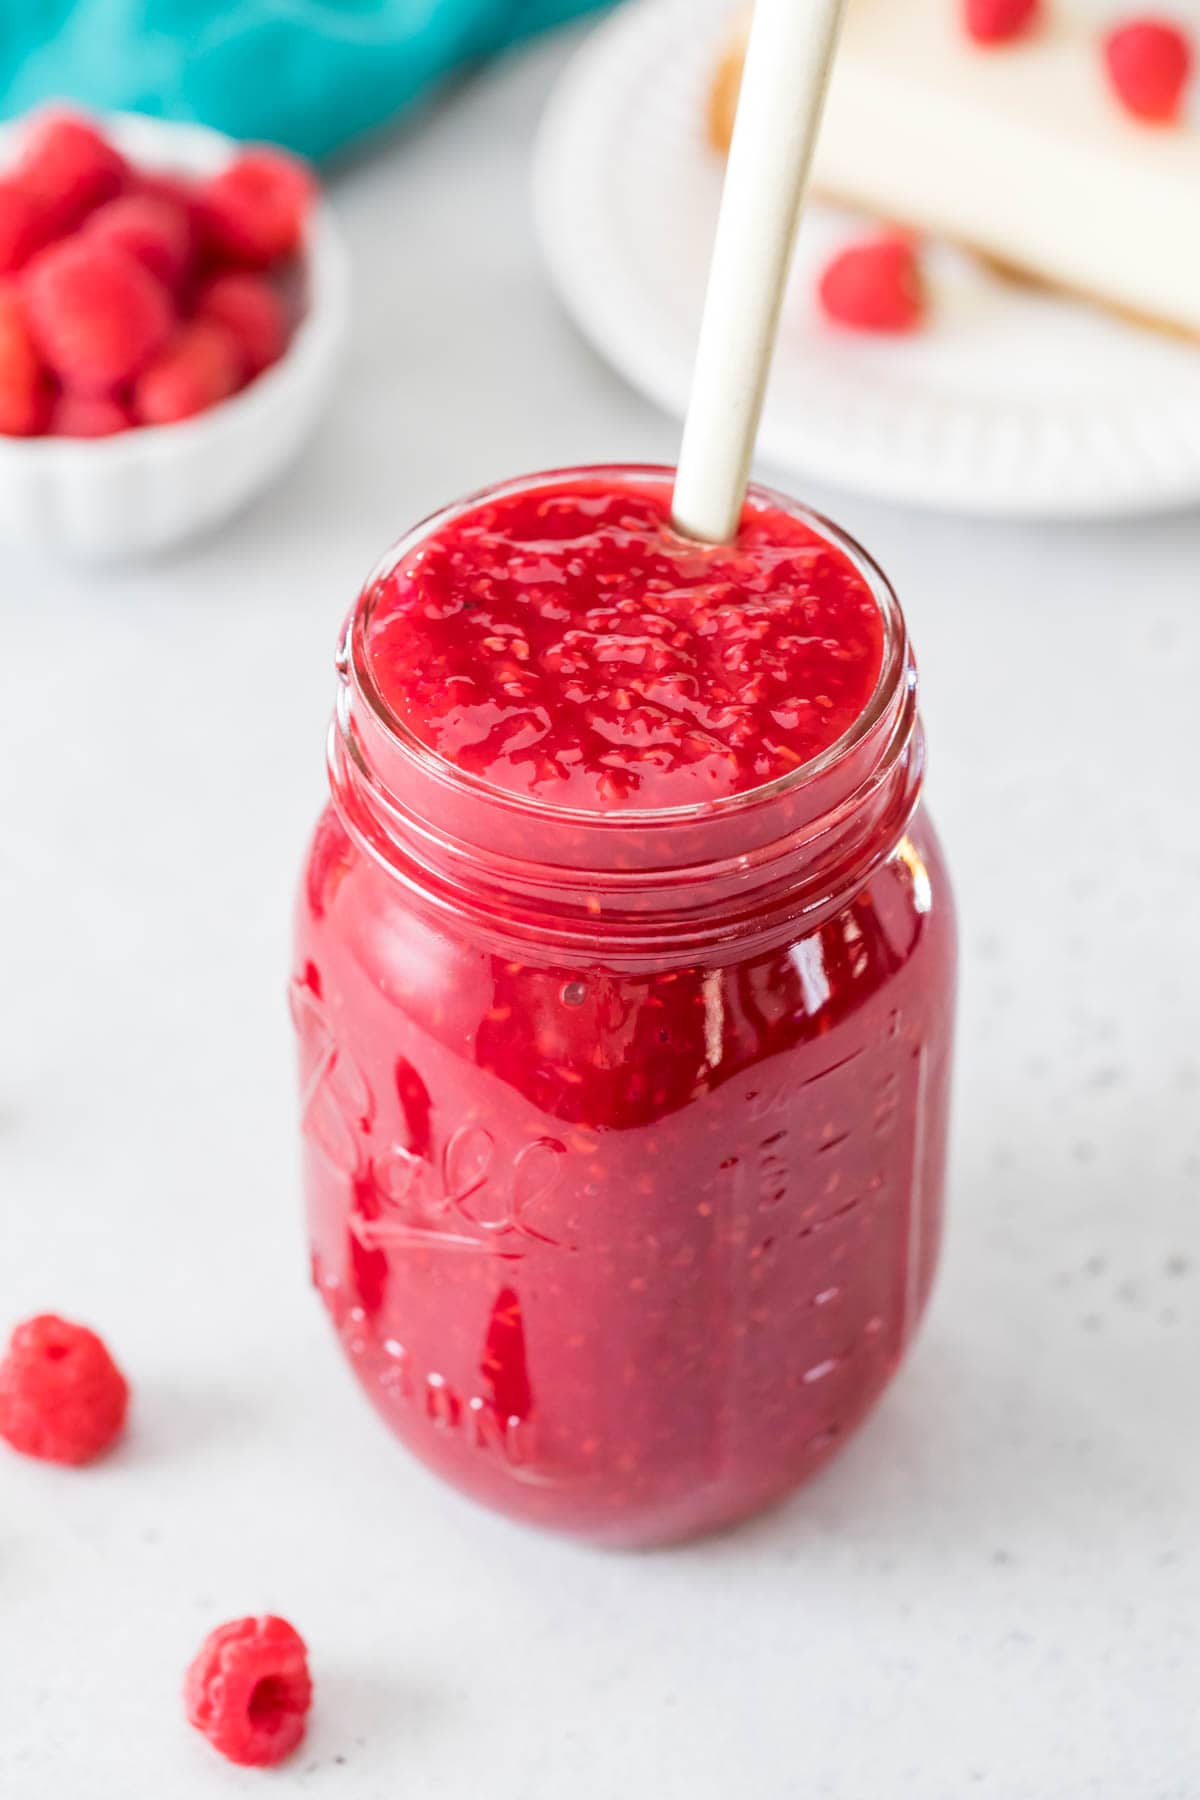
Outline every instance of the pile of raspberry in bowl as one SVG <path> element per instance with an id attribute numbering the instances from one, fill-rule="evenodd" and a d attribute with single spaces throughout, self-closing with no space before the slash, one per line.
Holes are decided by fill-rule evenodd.
<path id="1" fill-rule="evenodd" d="M 15 165 L 0 175 L 0 435 L 96 438 L 193 417 L 236 393 L 284 355 L 304 305 L 301 252 L 316 185 L 306 165 L 276 149 L 246 148 L 215 174 L 196 178 L 132 165 L 90 120 L 61 110 L 34 121 Z"/>

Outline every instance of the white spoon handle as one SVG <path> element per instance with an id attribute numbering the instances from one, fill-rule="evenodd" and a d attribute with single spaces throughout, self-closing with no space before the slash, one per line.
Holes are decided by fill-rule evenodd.
<path id="1" fill-rule="evenodd" d="M 741 515 L 790 261 L 846 0 L 756 0 L 721 206 L 673 500 L 674 521 L 681 531 L 702 541 L 723 542 L 734 536 Z"/>

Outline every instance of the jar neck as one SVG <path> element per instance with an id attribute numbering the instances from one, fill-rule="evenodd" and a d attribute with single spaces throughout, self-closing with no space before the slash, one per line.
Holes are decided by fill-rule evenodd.
<path id="1" fill-rule="evenodd" d="M 371 678 L 361 600 L 347 623 L 338 655 L 339 695 L 329 746 L 330 783 L 335 805 L 351 837 L 424 909 L 441 914 L 524 959 L 625 969 L 745 955 L 748 948 L 812 928 L 847 899 L 900 842 L 919 796 L 924 764 L 914 665 L 902 614 L 887 580 L 861 548 L 828 522 L 773 493 L 765 497 L 796 515 L 849 557 L 872 589 L 884 624 L 881 676 L 865 711 L 840 741 L 810 763 L 763 787 L 696 807 L 577 812 L 497 788 L 453 766 L 412 736 L 385 706 Z M 420 526 L 384 560 L 387 567 L 482 498 L 477 496 Z M 662 482 L 665 471 L 603 470 L 624 483 L 641 475 Z M 490 494 L 556 479 L 542 475 Z"/>

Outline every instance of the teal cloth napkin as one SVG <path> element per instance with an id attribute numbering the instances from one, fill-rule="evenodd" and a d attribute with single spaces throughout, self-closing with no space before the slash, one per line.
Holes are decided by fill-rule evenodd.
<path id="1" fill-rule="evenodd" d="M 402 112 L 445 75 L 530 33 L 604 4 L 601 0 L 259 0 L 2 0 L 0 8 L 0 116 L 11 117 L 51 98 L 68 98 L 95 108 L 122 108 L 209 124 L 236 136 L 282 143 L 311 157 L 323 157 Z"/>

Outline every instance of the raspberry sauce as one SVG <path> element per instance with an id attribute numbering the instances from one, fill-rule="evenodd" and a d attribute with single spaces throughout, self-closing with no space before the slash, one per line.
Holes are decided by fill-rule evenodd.
<path id="1" fill-rule="evenodd" d="M 848 538 L 777 496 L 754 491 L 735 545 L 713 550 L 679 540 L 668 524 L 669 471 L 593 469 L 519 482 L 436 517 L 401 544 L 368 584 L 346 628 L 329 768 L 333 798 L 315 833 L 300 893 L 291 1003 L 300 1043 L 301 1103 L 314 1279 L 364 1389 L 394 1432 L 432 1468 L 469 1494 L 520 1519 L 619 1545 L 674 1540 L 745 1516 L 805 1480 L 844 1442 L 886 1386 L 921 1317 L 937 1260 L 947 1115 L 955 958 L 953 907 L 936 839 L 918 803 L 924 754 L 905 624 L 887 582 Z"/>
<path id="2" fill-rule="evenodd" d="M 867 584 L 848 558 L 799 520 L 761 498 L 750 500 L 735 544 L 713 547 L 683 538 L 671 527 L 668 485 L 623 491 L 586 476 L 567 486 L 511 492 L 476 506 L 401 560 L 370 593 L 369 661 L 382 699 L 414 734 L 448 760 L 498 786 L 577 809 L 668 808 L 720 799 L 785 776 L 833 744 L 861 714 L 878 678 L 882 657 L 881 615 Z"/>

